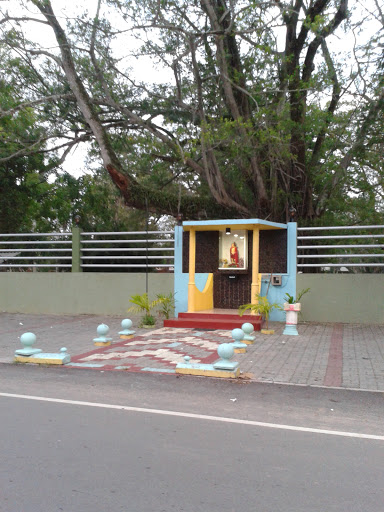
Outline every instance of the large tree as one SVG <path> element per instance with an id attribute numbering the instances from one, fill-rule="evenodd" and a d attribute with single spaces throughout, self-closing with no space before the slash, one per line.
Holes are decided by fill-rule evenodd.
<path id="1" fill-rule="evenodd" d="M 50 0 L 30 0 L 25 2 L 26 11 L 2 13 L 2 45 L 19 58 L 22 65 L 8 70 L 15 76 L 24 74 L 23 99 L 11 112 L 21 112 L 24 107 L 33 107 L 49 128 L 50 139 L 65 152 L 78 143 L 92 141 L 106 169 L 128 206 L 173 215 L 181 213 L 186 217 L 242 217 L 255 216 L 272 220 L 287 220 L 289 206 L 295 206 L 302 220 L 318 218 L 332 210 L 343 210 L 341 198 L 364 198 L 368 193 L 375 211 L 381 206 L 382 178 L 381 165 L 375 156 L 382 142 L 382 44 L 380 40 L 383 17 L 378 0 L 374 0 L 371 12 L 359 6 L 355 22 L 346 0 L 303 0 L 267 2 L 238 0 L 158 1 L 96 0 L 88 5 L 92 12 L 64 18 L 57 15 Z M 168 78 L 157 84 L 140 81 L 129 66 L 136 57 L 145 65 L 151 60 L 161 70 L 169 70 Z M 56 45 L 37 45 L 25 27 L 35 25 L 52 30 Z M 365 30 L 367 25 L 378 27 L 374 37 L 368 40 Z"/>
<path id="2" fill-rule="evenodd" d="M 33 229 L 35 217 L 31 214 L 35 204 L 40 200 L 48 185 L 46 180 L 48 169 L 43 156 L 44 144 L 41 139 L 42 131 L 39 127 L 35 126 L 36 118 L 32 109 L 22 109 L 17 116 L 6 115 L 0 116 L 0 233 L 10 233 Z M 3 110 L 9 110 L 18 103 L 15 99 L 17 92 L 16 86 L 11 82 L 0 79 L 0 103 Z M 33 148 L 32 154 L 24 155 L 25 149 Z"/>

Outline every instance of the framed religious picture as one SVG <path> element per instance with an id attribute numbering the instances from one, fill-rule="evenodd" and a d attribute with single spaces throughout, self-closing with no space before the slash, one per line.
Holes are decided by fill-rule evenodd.
<path id="1" fill-rule="evenodd" d="M 219 241 L 219 270 L 228 270 L 233 269 L 244 270 L 248 268 L 248 264 L 247 257 L 248 253 L 247 238 L 247 232 L 244 230 L 231 230 L 227 227 L 226 232 L 220 232 Z"/>

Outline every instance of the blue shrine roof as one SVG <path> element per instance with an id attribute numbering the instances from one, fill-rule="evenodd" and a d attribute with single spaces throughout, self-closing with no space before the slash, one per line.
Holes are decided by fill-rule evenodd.
<path id="1" fill-rule="evenodd" d="M 220 219 L 220 220 L 189 221 L 183 221 L 183 230 L 188 231 L 194 228 L 196 231 L 215 230 L 222 231 L 229 227 L 233 229 L 246 229 L 251 230 L 258 227 L 262 230 L 287 229 L 287 224 L 273 222 L 260 219 L 228 219 L 224 220 Z"/>

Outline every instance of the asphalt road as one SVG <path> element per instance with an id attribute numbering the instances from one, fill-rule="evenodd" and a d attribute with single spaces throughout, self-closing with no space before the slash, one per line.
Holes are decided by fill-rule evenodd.
<path id="1" fill-rule="evenodd" d="M 325 512 L 341 511 L 381 512 L 384 501 L 384 457 L 383 394 L 373 393 L 204 379 L 127 373 L 0 365 L 0 512 L 104 512 L 108 511 L 149 512 L 227 512 L 241 510 L 245 512 Z"/>

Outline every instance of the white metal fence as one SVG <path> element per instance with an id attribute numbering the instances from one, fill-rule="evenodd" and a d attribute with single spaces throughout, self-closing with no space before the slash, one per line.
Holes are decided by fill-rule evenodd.
<path id="1" fill-rule="evenodd" d="M 0 270 L 7 271 L 70 271 L 75 260 L 79 261 L 81 269 L 90 272 L 95 271 L 113 272 L 119 269 L 137 269 L 138 272 L 147 270 L 154 271 L 173 271 L 174 263 L 174 231 L 136 231 L 134 232 L 86 232 L 80 233 L 80 238 L 74 237 L 72 233 L 40 233 L 0 234 Z"/>
<path id="2" fill-rule="evenodd" d="M 368 225 L 366 226 L 338 226 L 316 227 L 298 227 L 297 248 L 297 265 L 298 271 L 307 271 L 311 269 L 316 272 L 383 272 L 384 262 L 384 225 Z"/>
<path id="3" fill-rule="evenodd" d="M 174 271 L 174 231 L 128 231 L 126 232 L 80 232 L 79 244 L 71 233 L 44 233 L 0 234 L 0 270 L 7 271 L 35 271 L 39 270 L 70 271 L 75 257 L 79 260 L 81 269 L 87 272 L 112 272 L 121 269 L 136 269 L 136 271 Z M 297 246 L 297 270 L 303 272 L 384 272 L 384 225 L 357 226 L 298 227 Z"/>
<path id="4" fill-rule="evenodd" d="M 60 269 L 71 268 L 72 262 L 72 233 L 46 233 L 0 234 L 0 268 L 14 269 L 20 271 L 31 270 L 39 268 L 44 268 L 48 269 L 53 268 Z"/>
<path id="5" fill-rule="evenodd" d="M 145 231 L 137 231 L 135 232 L 105 232 L 101 233 L 93 232 L 84 232 L 81 236 L 81 266 L 84 270 L 90 268 L 107 270 L 113 268 L 166 269 L 172 270 L 174 266 L 174 231 L 149 232 Z"/>

